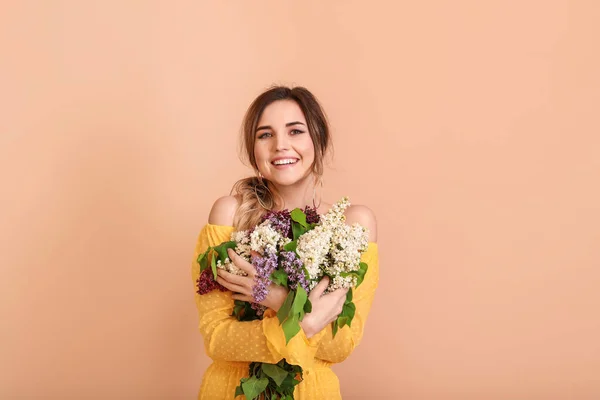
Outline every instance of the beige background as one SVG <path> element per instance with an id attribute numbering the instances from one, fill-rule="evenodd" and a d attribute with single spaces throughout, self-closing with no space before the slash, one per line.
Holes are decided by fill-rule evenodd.
<path id="1" fill-rule="evenodd" d="M 375 210 L 379 223 L 382 279 L 363 342 L 348 360 L 337 367 L 345 399 L 600 399 L 600 188 L 600 3 L 596 1 L 458 1 L 409 2 L 323 1 L 108 1 L 5 1 L 0 7 L 0 236 L 0 399 L 193 399 L 208 362 L 199 337 L 189 269 L 194 243 L 215 198 L 228 192 L 234 181 L 250 172 L 237 159 L 237 135 L 243 112 L 255 95 L 272 83 L 304 84 L 321 99 L 331 119 L 336 153 L 325 178 L 325 197 L 331 202 L 344 195 Z"/>

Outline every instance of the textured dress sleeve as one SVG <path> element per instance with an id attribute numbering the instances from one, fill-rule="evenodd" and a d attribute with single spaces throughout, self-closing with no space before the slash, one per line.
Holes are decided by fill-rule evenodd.
<path id="1" fill-rule="evenodd" d="M 217 361 L 231 361 L 277 363 L 284 357 L 289 364 L 300 365 L 303 369 L 312 368 L 319 341 L 324 332 L 308 339 L 302 329 L 286 346 L 285 337 L 274 310 L 266 310 L 263 320 L 247 321 L 242 322 L 231 316 L 234 304 L 231 291 L 222 292 L 215 290 L 204 295 L 194 294 L 199 318 L 199 329 L 204 339 L 205 350 L 209 357 Z M 215 246 L 229 239 L 234 228 L 230 227 L 207 224 L 199 234 L 192 262 L 192 276 L 195 292 L 196 282 L 200 273 L 200 269 L 197 259 L 198 255 L 203 252 L 210 246 Z"/>
<path id="2" fill-rule="evenodd" d="M 345 326 L 337 331 L 335 338 L 333 338 L 331 324 L 321 332 L 326 332 L 320 341 L 318 351 L 317 349 L 316 358 L 333 363 L 338 363 L 344 361 L 352 352 L 362 339 L 364 328 L 374 297 L 375 292 L 378 285 L 379 277 L 378 247 L 376 243 L 369 243 L 368 249 L 362 256 L 362 261 L 368 264 L 368 270 L 364 280 L 360 286 L 353 291 L 353 301 L 356 306 L 356 311 L 350 327 Z"/>

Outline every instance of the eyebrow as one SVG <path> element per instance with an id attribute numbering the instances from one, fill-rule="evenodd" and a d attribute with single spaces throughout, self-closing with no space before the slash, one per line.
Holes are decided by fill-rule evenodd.
<path id="1" fill-rule="evenodd" d="M 297 125 L 305 125 L 305 124 L 299 121 L 296 121 L 292 122 L 286 123 L 286 127 Z M 272 127 L 268 125 L 264 125 L 266 126 L 261 126 L 256 129 L 257 133 L 260 130 L 268 129 L 272 129 Z"/>

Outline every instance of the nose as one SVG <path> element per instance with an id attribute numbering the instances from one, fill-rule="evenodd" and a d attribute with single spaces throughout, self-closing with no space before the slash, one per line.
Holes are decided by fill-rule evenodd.
<path id="1" fill-rule="evenodd" d="M 279 151 L 284 151 L 289 149 L 289 139 L 287 135 L 288 134 L 282 133 L 284 134 L 280 134 L 276 135 L 276 150 Z"/>

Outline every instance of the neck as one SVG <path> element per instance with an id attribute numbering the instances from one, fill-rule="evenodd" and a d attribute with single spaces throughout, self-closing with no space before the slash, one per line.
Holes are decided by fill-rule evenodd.
<path id="1" fill-rule="evenodd" d="M 287 209 L 291 211 L 296 208 L 304 209 L 305 206 L 313 207 L 313 197 L 315 186 L 314 178 L 312 173 L 293 185 L 278 185 L 274 183 L 273 184 L 283 200 L 283 204 L 276 206 L 277 210 Z M 318 207 L 319 199 L 315 199 L 316 204 Z"/>

